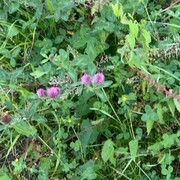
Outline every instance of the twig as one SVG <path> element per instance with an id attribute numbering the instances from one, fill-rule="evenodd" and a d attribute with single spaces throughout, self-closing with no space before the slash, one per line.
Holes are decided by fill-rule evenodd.
<path id="1" fill-rule="evenodd" d="M 170 5 L 170 6 L 166 8 L 161 11 L 162 12 L 166 11 L 171 8 L 176 4 L 180 2 L 180 0 L 178 0 L 176 1 Z"/>

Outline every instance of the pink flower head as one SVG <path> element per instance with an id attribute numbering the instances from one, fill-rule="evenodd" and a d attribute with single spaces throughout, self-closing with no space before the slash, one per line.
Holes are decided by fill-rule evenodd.
<path id="1" fill-rule="evenodd" d="M 46 93 L 44 89 L 43 88 L 39 88 L 36 92 L 36 93 L 38 97 L 42 97 L 45 96 Z"/>
<path id="2" fill-rule="evenodd" d="M 90 75 L 86 74 L 84 74 L 81 78 L 81 82 L 85 85 L 89 85 L 91 83 L 91 79 Z"/>
<path id="3" fill-rule="evenodd" d="M 180 101 L 180 95 L 178 95 L 176 99 L 179 103 Z"/>
<path id="4" fill-rule="evenodd" d="M 166 97 L 174 97 L 176 95 L 174 94 L 172 89 L 168 90 L 165 90 Z"/>
<path id="5" fill-rule="evenodd" d="M 47 91 L 47 96 L 52 98 L 56 98 L 60 93 L 61 91 L 59 87 L 50 87 Z"/>
<path id="6" fill-rule="evenodd" d="M 96 73 L 93 78 L 93 82 L 96 84 L 100 84 L 103 83 L 105 78 L 104 79 L 104 74 L 102 73 Z"/>

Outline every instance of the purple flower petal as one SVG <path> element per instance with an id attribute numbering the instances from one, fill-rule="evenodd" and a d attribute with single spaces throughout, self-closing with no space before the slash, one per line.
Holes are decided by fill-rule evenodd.
<path id="1" fill-rule="evenodd" d="M 38 97 L 42 97 L 45 96 L 46 92 L 43 88 L 39 88 L 36 93 Z"/>
<path id="2" fill-rule="evenodd" d="M 84 74 L 81 78 L 81 82 L 85 85 L 89 85 L 91 83 L 91 79 L 90 75 L 86 74 Z"/>
<path id="3" fill-rule="evenodd" d="M 61 91 L 59 87 L 50 87 L 47 91 L 47 96 L 53 98 L 59 97 L 57 96 L 59 95 Z"/>
<path id="4" fill-rule="evenodd" d="M 96 84 L 100 84 L 103 83 L 105 78 L 103 73 L 96 73 L 93 78 L 93 82 Z"/>

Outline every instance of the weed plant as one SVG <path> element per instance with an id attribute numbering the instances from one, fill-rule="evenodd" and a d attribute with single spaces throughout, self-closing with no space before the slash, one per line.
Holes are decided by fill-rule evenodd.
<path id="1" fill-rule="evenodd" d="M 142 0 L 138 1 L 132 0 L 73 0 L 0 0 L 0 119 L 0 179 L 5 180 L 15 179 L 42 180 L 78 180 L 82 179 L 93 180 L 123 179 L 134 180 L 179 180 L 180 174 L 180 74 L 180 35 L 180 20 L 179 16 L 180 8 L 179 1 L 161 0 L 154 1 Z"/>

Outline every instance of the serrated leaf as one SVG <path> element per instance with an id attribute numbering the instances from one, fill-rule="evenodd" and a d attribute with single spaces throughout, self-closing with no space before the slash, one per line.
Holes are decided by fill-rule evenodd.
<path id="1" fill-rule="evenodd" d="M 138 140 L 136 139 L 132 140 L 129 142 L 129 144 L 130 154 L 133 161 L 135 161 L 137 155 L 138 145 Z"/>
<path id="2" fill-rule="evenodd" d="M 102 149 L 101 156 L 102 158 L 105 163 L 109 160 L 113 165 L 115 165 L 114 152 L 114 144 L 111 139 L 108 139 L 104 144 Z"/>

